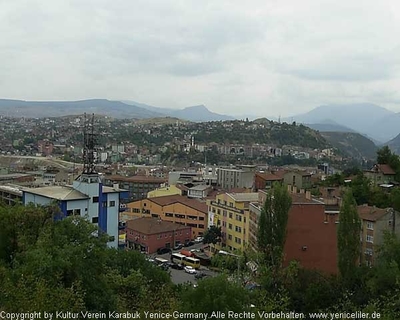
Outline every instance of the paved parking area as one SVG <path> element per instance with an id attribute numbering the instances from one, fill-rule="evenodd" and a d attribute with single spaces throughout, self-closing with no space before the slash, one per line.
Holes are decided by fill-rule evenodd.
<path id="1" fill-rule="evenodd" d="M 197 279 L 196 279 L 194 274 L 189 274 L 184 271 L 185 270 L 180 270 L 169 268 L 169 272 L 171 276 L 171 279 L 174 284 L 182 284 L 188 282 L 195 284 L 197 283 Z M 204 273 L 208 276 L 213 277 L 217 275 L 217 273 L 213 271 L 209 270 L 205 267 L 201 266 L 199 272 L 203 272 Z M 197 243 L 192 246 L 183 248 L 182 250 L 186 250 L 190 251 L 192 249 L 198 249 L 204 246 L 203 245 L 202 243 Z M 168 252 L 167 254 L 159 255 L 156 254 L 150 255 L 153 258 L 158 257 L 163 258 L 169 261 L 170 261 L 170 255 Z M 178 252 L 181 250 L 177 251 Z"/>

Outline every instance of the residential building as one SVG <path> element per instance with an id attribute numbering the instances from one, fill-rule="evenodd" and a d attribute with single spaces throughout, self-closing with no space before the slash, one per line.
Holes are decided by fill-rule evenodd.
<path id="1" fill-rule="evenodd" d="M 386 232 L 393 232 L 400 236 L 400 213 L 390 208 L 385 208 L 383 209 L 372 206 L 362 205 L 357 207 L 358 214 L 361 220 L 361 233 L 360 237 L 361 243 L 361 249 L 360 262 L 369 266 L 373 266 L 379 246 L 383 244 L 384 234 Z"/>
<path id="2" fill-rule="evenodd" d="M 182 190 L 175 185 L 166 185 L 149 192 L 148 191 L 147 198 L 161 197 L 163 196 L 178 195 L 182 195 Z"/>
<path id="3" fill-rule="evenodd" d="M 396 174 L 394 170 L 387 164 L 376 164 L 369 170 L 364 171 L 364 175 L 371 180 L 371 182 L 375 185 L 385 184 L 389 184 L 391 182 L 395 181 L 395 176 Z"/>
<path id="4" fill-rule="evenodd" d="M 120 201 L 127 197 L 127 192 L 118 188 L 112 188 L 103 186 L 98 173 L 83 173 L 74 181 L 72 186 L 52 186 L 36 188 L 23 188 L 22 201 L 24 205 L 31 203 L 38 205 L 48 205 L 56 202 L 60 208 L 60 216 L 56 218 L 64 218 L 69 216 L 78 215 L 86 218 L 101 230 L 109 235 L 109 239 L 108 246 L 117 248 L 118 244 Z"/>
<path id="5" fill-rule="evenodd" d="M 260 188 L 261 190 L 270 189 L 273 185 L 275 183 L 282 183 L 283 181 L 283 177 L 282 175 L 278 175 L 274 173 L 270 172 L 257 172 L 255 175 L 255 191 L 258 191 Z"/>
<path id="6" fill-rule="evenodd" d="M 283 176 L 285 184 L 297 187 L 299 189 L 307 189 L 311 188 L 311 174 L 307 172 L 303 171 L 288 171 Z"/>
<path id="7" fill-rule="evenodd" d="M 203 235 L 208 226 L 207 223 L 207 207 L 206 203 L 195 199 L 190 199 L 184 196 L 176 195 L 169 196 L 166 196 L 144 199 L 128 203 L 127 206 L 127 210 L 120 217 L 125 221 L 139 217 L 155 218 L 159 218 L 164 221 L 172 222 L 191 227 L 192 232 L 191 239 Z"/>
<path id="8" fill-rule="evenodd" d="M 104 179 L 104 184 L 108 186 L 113 186 L 116 184 L 118 184 L 120 188 L 128 190 L 128 201 L 134 201 L 146 198 L 148 193 L 149 192 L 155 190 L 165 184 L 167 180 L 160 178 L 158 178 L 151 176 L 138 175 L 129 177 L 125 177 L 116 175 L 106 176 Z"/>
<path id="9" fill-rule="evenodd" d="M 222 189 L 229 190 L 236 188 L 247 188 L 252 189 L 254 184 L 255 166 L 243 166 L 230 168 L 218 168 L 218 172 L 217 183 Z"/>
<path id="10" fill-rule="evenodd" d="M 208 200 L 207 203 L 210 211 L 214 216 L 214 225 L 221 227 L 222 235 L 222 242 L 216 245 L 217 249 L 240 250 L 247 248 L 249 239 L 249 204 L 258 200 L 258 193 L 223 193 L 216 196 L 215 200 Z"/>
<path id="11" fill-rule="evenodd" d="M 308 269 L 315 269 L 330 274 L 337 274 L 337 213 L 325 213 L 325 206 L 323 202 L 312 198 L 311 193 L 308 191 L 304 193 L 291 193 L 292 200 L 292 204 L 288 214 L 287 235 L 284 250 L 284 265 L 288 265 L 293 260 L 297 261 L 304 267 Z M 250 204 L 249 242 L 251 247 L 256 250 L 257 248 L 257 241 L 258 221 L 266 195 L 266 191 L 259 190 L 259 201 Z"/>
<path id="12" fill-rule="evenodd" d="M 212 187 L 208 185 L 196 185 L 198 186 L 194 186 L 188 189 L 188 194 L 186 195 L 190 198 L 194 198 L 203 199 L 207 197 L 208 193 L 212 191 Z"/>
<path id="13" fill-rule="evenodd" d="M 195 171 L 173 171 L 169 172 L 168 179 L 168 184 L 170 185 L 183 184 L 193 183 L 191 184 L 200 184 L 204 182 L 203 172 L 193 170 Z"/>
<path id="14" fill-rule="evenodd" d="M 177 245 L 186 243 L 190 241 L 192 232 L 190 226 L 186 226 L 166 221 L 156 218 L 137 218 L 126 222 L 126 243 L 129 248 L 150 254 L 156 253 L 159 248 L 172 248 Z"/>

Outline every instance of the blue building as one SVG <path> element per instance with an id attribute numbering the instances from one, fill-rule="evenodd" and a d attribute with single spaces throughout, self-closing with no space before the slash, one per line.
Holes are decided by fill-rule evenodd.
<path id="1" fill-rule="evenodd" d="M 120 189 L 116 186 L 112 187 L 103 186 L 100 177 L 97 173 L 83 173 L 74 181 L 72 186 L 52 186 L 36 188 L 24 188 L 22 197 L 24 206 L 30 203 L 37 205 L 47 205 L 56 202 L 59 204 L 61 211 L 63 217 L 78 215 L 84 217 L 97 226 L 101 230 L 109 235 L 109 247 L 118 248 L 119 222 L 119 215 L 121 210 L 124 210 L 123 199 L 128 199 L 128 191 Z"/>

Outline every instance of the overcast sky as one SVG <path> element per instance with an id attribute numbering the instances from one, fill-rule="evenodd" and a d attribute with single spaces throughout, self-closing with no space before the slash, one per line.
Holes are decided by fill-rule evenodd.
<path id="1" fill-rule="evenodd" d="M 0 98 L 29 100 L 77 100 L 93 98 L 105 98 L 115 100 L 133 100 L 154 106 L 180 108 L 202 103 L 215 112 L 234 115 L 251 114 L 262 116 L 287 116 L 305 112 L 321 104 L 364 102 L 376 103 L 391 110 L 400 112 L 400 2 L 395 0 L 331 0 L 277 0 L 243 1 L 225 0 L 181 0 L 106 0 L 0 0 Z"/>

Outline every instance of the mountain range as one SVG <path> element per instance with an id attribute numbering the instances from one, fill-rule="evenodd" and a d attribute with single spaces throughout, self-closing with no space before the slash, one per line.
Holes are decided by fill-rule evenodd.
<path id="1" fill-rule="evenodd" d="M 306 113 L 301 114 L 283 119 L 283 121 L 291 122 L 294 121 L 315 127 L 315 124 L 327 123 L 326 121 L 345 127 L 349 128 L 350 132 L 354 131 L 362 134 L 373 140 L 377 143 L 383 144 L 397 136 L 400 132 L 400 113 L 396 113 L 374 104 L 366 103 L 360 103 L 358 104 L 326 105 L 320 106 Z M 331 130 L 322 130 L 326 132 Z"/>
<path id="2" fill-rule="evenodd" d="M 15 117 L 30 117 L 34 118 L 49 117 L 56 117 L 75 114 L 90 113 L 99 114 L 116 118 L 129 118 L 142 119 L 160 117 L 174 117 L 185 120 L 196 122 L 232 120 L 235 118 L 211 112 L 203 105 L 189 107 L 182 109 L 167 109 L 154 107 L 143 104 L 130 101 L 123 102 L 104 99 L 95 99 L 76 101 L 28 101 L 18 100 L 0 99 L 0 114 L 4 116 Z"/>

